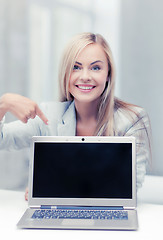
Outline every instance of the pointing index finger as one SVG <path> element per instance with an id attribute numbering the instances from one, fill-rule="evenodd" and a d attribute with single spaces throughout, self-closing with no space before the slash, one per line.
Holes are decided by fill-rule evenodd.
<path id="1" fill-rule="evenodd" d="M 38 106 L 37 104 L 36 109 L 36 114 L 47 126 L 48 124 L 48 120 L 44 114 Z"/>

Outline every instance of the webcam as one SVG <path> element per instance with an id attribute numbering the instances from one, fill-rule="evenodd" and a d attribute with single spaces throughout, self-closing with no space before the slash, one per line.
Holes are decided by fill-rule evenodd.
<path id="1" fill-rule="evenodd" d="M 80 139 L 83 141 L 85 141 L 85 138 Z"/>

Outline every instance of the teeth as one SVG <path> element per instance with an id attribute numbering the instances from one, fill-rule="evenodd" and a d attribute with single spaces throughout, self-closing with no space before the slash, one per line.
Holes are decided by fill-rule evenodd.
<path id="1" fill-rule="evenodd" d="M 83 86 L 78 86 L 78 88 L 85 90 L 89 90 L 93 89 L 93 87 Z"/>

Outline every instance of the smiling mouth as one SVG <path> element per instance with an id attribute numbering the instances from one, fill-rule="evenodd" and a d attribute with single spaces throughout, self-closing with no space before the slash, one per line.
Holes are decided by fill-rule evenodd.
<path id="1" fill-rule="evenodd" d="M 95 88 L 95 86 L 81 85 L 76 85 L 76 87 L 82 90 L 93 90 L 91 89 Z"/>

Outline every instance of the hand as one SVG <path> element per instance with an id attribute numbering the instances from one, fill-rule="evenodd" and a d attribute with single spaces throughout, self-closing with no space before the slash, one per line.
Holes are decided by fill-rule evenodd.
<path id="1" fill-rule="evenodd" d="M 28 186 L 25 191 L 25 200 L 28 201 L 28 192 L 29 194 Z"/>
<path id="2" fill-rule="evenodd" d="M 48 120 L 37 104 L 33 101 L 23 96 L 16 94 L 8 94 L 10 93 L 3 95 L 0 100 L 0 119 L 2 119 L 6 112 L 10 112 L 11 113 L 20 120 L 24 123 L 27 123 L 30 118 L 33 119 L 37 116 L 36 115 L 47 125 L 48 124 Z"/>

